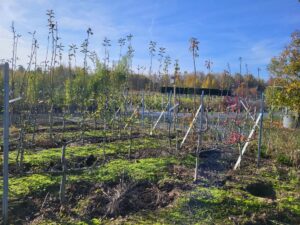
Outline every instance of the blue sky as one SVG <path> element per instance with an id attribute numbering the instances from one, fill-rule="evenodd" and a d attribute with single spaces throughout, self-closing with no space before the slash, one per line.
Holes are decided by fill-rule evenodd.
<path id="1" fill-rule="evenodd" d="M 10 58 L 12 41 L 10 29 L 11 22 L 14 21 L 17 32 L 22 34 L 19 44 L 19 64 L 26 64 L 30 50 L 30 36 L 27 32 L 36 30 L 40 47 L 39 52 L 39 61 L 44 60 L 47 36 L 47 18 L 45 14 L 47 9 L 54 9 L 63 45 L 67 46 L 73 43 L 79 46 L 85 38 L 87 28 L 92 27 L 94 34 L 91 39 L 91 50 L 95 50 L 101 59 L 103 57 L 104 51 L 101 43 L 106 36 L 113 42 L 109 52 L 113 59 L 117 59 L 119 50 L 117 40 L 131 33 L 134 35 L 132 44 L 135 50 L 133 62 L 134 68 L 138 65 L 149 67 L 149 59 L 148 44 L 150 40 L 157 41 L 157 47 L 165 47 L 172 60 L 178 59 L 182 71 L 192 71 L 192 58 L 189 49 L 189 39 L 194 36 L 200 41 L 199 54 L 197 61 L 198 70 L 207 72 L 204 64 L 207 59 L 213 61 L 212 71 L 221 73 L 230 64 L 232 72 L 239 72 L 239 57 L 243 57 L 243 72 L 245 72 L 245 64 L 248 64 L 249 71 L 256 74 L 259 66 L 262 70 L 261 75 L 267 80 L 268 74 L 266 68 L 272 56 L 276 56 L 289 41 L 290 34 L 297 29 L 300 29 L 300 4 L 298 0 L 174 0 L 76 0 L 69 1 L 55 0 L 0 0 L 0 58 Z M 157 55 L 154 61 L 154 68 L 158 67 Z M 82 56 L 78 53 L 78 63 L 81 63 Z M 67 56 L 63 60 L 67 63 Z"/>

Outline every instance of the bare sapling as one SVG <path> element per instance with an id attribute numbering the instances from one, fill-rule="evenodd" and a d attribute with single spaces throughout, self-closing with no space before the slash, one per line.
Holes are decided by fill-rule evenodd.
<path id="1" fill-rule="evenodd" d="M 20 171 L 22 172 L 23 168 L 24 152 L 25 136 L 26 130 L 26 125 L 25 114 L 21 109 L 20 116 L 20 122 L 21 126 L 19 136 L 19 141 L 18 146 L 19 146 L 16 160 Z M 37 43 L 35 37 L 35 32 L 29 34 L 33 35 L 32 36 L 31 52 L 30 50 L 30 52 L 28 65 L 25 71 L 24 72 L 20 88 L 20 96 L 24 97 L 25 99 L 26 93 L 25 91 L 28 85 L 28 73 L 30 73 L 31 68 L 33 61 L 34 61 L 37 47 Z M 24 108 L 25 102 L 23 99 L 20 104 L 20 108 Z M 31 113 L 29 110 L 29 114 Z"/>
<path id="2" fill-rule="evenodd" d="M 196 110 L 196 87 L 197 77 L 196 62 L 196 58 L 199 57 L 198 50 L 199 52 L 199 40 L 198 42 L 197 38 L 192 37 L 190 40 L 190 50 L 192 53 L 193 62 L 194 74 L 194 82 L 193 80 L 194 94 L 193 98 L 194 102 L 193 109 L 193 114 L 195 114 Z"/>
<path id="3" fill-rule="evenodd" d="M 50 81 L 49 96 L 50 105 L 49 116 L 49 136 L 52 143 L 54 139 L 53 132 L 53 124 L 54 104 L 54 76 L 55 66 L 57 62 L 56 58 L 57 56 L 57 51 L 58 33 L 57 22 L 55 22 L 55 18 L 54 11 L 52 10 L 48 10 L 47 13 L 48 19 L 49 41 L 51 44 L 51 53 L 49 69 L 49 77 Z"/>
<path id="4" fill-rule="evenodd" d="M 38 105 L 39 93 L 37 79 L 38 79 L 37 76 L 39 75 L 37 71 L 37 50 L 39 47 L 37 41 L 34 36 L 35 32 L 33 32 L 33 46 L 34 52 L 33 50 L 34 60 L 33 64 L 34 66 L 34 70 L 29 78 L 30 80 L 31 78 L 31 85 L 28 84 L 28 89 L 27 98 L 28 100 L 28 94 L 31 98 L 29 102 L 31 103 L 31 108 L 30 112 L 32 115 L 32 129 L 33 129 L 32 133 L 32 137 L 31 141 L 33 145 L 35 142 L 35 138 L 37 127 L 37 123 Z"/>
<path id="5" fill-rule="evenodd" d="M 90 28 L 88 28 L 86 32 L 87 32 L 87 37 L 84 41 L 81 46 L 81 53 L 85 54 L 84 55 L 83 64 L 83 82 L 81 88 L 81 97 L 80 101 L 81 107 L 81 119 L 80 123 L 81 137 L 82 144 L 84 144 L 84 140 L 85 126 L 85 117 L 87 100 L 88 96 L 86 95 L 88 94 L 87 89 L 87 82 L 88 66 L 88 62 L 87 62 L 89 50 L 90 36 L 93 35 L 92 29 Z"/>
<path id="6" fill-rule="evenodd" d="M 179 72 L 180 70 L 178 58 L 176 61 L 175 59 L 174 69 L 173 86 L 173 94 L 174 100 L 173 105 L 176 106 L 177 102 L 177 98 L 176 91 L 177 83 L 179 79 Z M 177 108 L 174 108 L 173 112 L 173 116 L 174 132 L 177 127 L 177 112 L 178 112 Z"/>
<path id="7" fill-rule="evenodd" d="M 122 56 L 122 52 L 123 48 L 126 43 L 126 38 L 120 38 L 118 41 L 119 47 L 120 45 L 119 56 L 119 63 L 120 63 Z"/>
<path id="8" fill-rule="evenodd" d="M 149 75 L 150 79 L 152 76 L 152 72 L 153 60 L 154 55 L 155 57 L 156 47 L 156 42 L 154 41 L 150 41 L 149 44 L 149 50 L 150 60 Z M 155 82 L 152 78 L 152 91 L 154 91 L 154 84 Z"/>
<path id="9" fill-rule="evenodd" d="M 19 34 L 17 34 L 14 24 L 14 22 L 12 22 L 11 29 L 13 36 L 13 45 L 12 49 L 11 68 L 11 74 L 10 78 L 11 78 L 10 84 L 11 84 L 10 98 L 13 99 L 15 98 L 15 94 L 16 82 L 15 74 L 18 58 L 18 44 L 19 38 L 22 36 Z M 14 105 L 12 105 L 11 108 L 11 114 L 10 112 L 11 121 L 13 122 L 12 117 L 13 119 L 14 109 Z"/>
<path id="10" fill-rule="evenodd" d="M 161 47 L 159 49 L 158 57 L 159 55 L 158 60 L 159 64 L 158 73 L 158 78 L 161 83 L 162 80 L 162 73 L 161 73 L 163 62 L 164 57 L 166 49 L 167 48 Z"/>

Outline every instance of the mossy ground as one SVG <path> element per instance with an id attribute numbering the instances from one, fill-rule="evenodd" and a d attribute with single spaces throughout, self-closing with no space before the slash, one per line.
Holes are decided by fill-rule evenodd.
<path id="1" fill-rule="evenodd" d="M 116 141 L 111 143 L 87 144 L 83 146 L 67 146 L 66 151 L 66 158 L 70 161 L 74 160 L 77 157 L 88 157 L 89 155 L 93 155 L 96 157 L 104 157 L 104 152 L 107 156 L 111 156 L 119 154 L 124 154 L 128 153 L 130 146 L 130 140 L 123 141 Z M 25 150 L 24 155 L 24 163 L 30 164 L 33 170 L 37 170 L 43 168 L 51 162 L 57 163 L 60 159 L 61 155 L 61 148 L 49 148 L 51 149 L 40 150 L 36 151 L 28 149 Z M 159 140 L 149 137 L 151 138 L 144 138 L 134 139 L 132 142 L 131 153 L 135 153 L 137 151 L 141 151 L 147 148 L 154 149 L 168 142 L 163 140 Z M 9 153 L 9 160 L 11 165 L 14 165 L 17 154 L 16 150 Z"/>
<path id="2" fill-rule="evenodd" d="M 285 176 L 284 180 L 278 178 L 279 173 L 278 168 L 272 167 L 270 161 L 268 165 L 259 169 L 252 167 L 253 171 L 242 170 L 238 171 L 229 178 L 224 186 L 220 187 L 208 187 L 198 186 L 193 191 L 185 193 L 169 207 L 153 212 L 141 213 L 125 219 L 118 219 L 114 221 L 104 221 L 104 223 L 115 224 L 299 224 L 300 220 L 300 195 L 298 191 L 300 188 L 299 171 L 292 169 Z M 276 198 L 260 197 L 256 196 L 250 193 L 246 190 L 247 185 L 260 181 L 270 183 L 273 187 L 276 194 Z"/>
<path id="3" fill-rule="evenodd" d="M 300 218 L 300 197 L 298 192 L 300 185 L 299 177 L 296 176 L 296 171 L 292 170 L 287 176 L 285 180 L 278 179 L 278 172 L 276 168 L 265 168 L 258 169 L 250 176 L 247 171 L 239 171 L 235 174 L 233 179 L 229 179 L 223 187 L 207 187 L 197 186 L 191 191 L 182 192 L 181 196 L 174 202 L 166 208 L 158 209 L 154 211 L 139 212 L 125 218 L 119 217 L 112 220 L 107 220 L 99 218 L 94 218 L 89 220 L 77 221 L 72 221 L 70 217 L 66 216 L 62 221 L 67 224 L 299 224 Z M 271 182 L 276 193 L 276 199 L 259 197 L 250 194 L 245 187 L 250 183 L 259 181 Z M 140 176 L 139 174 L 138 179 L 154 179 L 149 175 Z M 85 207 L 84 201 L 78 202 L 77 210 L 80 211 L 80 207 Z M 138 172 L 140 168 L 133 165 L 132 172 Z M 146 160 L 144 164 L 153 166 L 150 160 Z M 160 170 L 163 170 L 162 164 L 158 163 Z M 59 224 L 59 222 L 54 220 L 52 224 Z M 49 224 L 49 220 L 43 222 Z"/>
<path id="4" fill-rule="evenodd" d="M 264 140 L 263 151 L 260 167 L 256 168 L 256 147 L 253 143 L 243 160 L 240 169 L 234 172 L 230 170 L 224 172 L 224 182 L 221 186 L 211 182 L 192 183 L 195 156 L 188 151 L 179 153 L 169 149 L 167 138 L 147 137 L 140 137 L 133 140 L 119 140 L 109 143 L 86 144 L 85 146 L 67 146 L 66 157 L 69 162 L 75 162 L 78 158 L 83 159 L 91 155 L 98 159 L 100 163 L 93 167 L 80 171 L 69 173 L 67 177 L 67 195 L 74 191 L 79 197 L 73 200 L 71 209 L 66 210 L 59 208 L 58 193 L 61 174 L 41 173 L 48 167 L 50 162 L 59 163 L 62 148 L 52 148 L 35 151 L 27 149 L 25 153 L 24 163 L 30 164 L 30 170 L 33 174 L 14 175 L 10 179 L 10 213 L 16 213 L 27 210 L 23 205 L 25 201 L 29 202 L 35 211 L 28 219 L 20 217 L 11 222 L 17 224 L 27 223 L 36 224 L 300 224 L 300 172 L 296 166 L 299 143 L 299 133 L 287 130 L 272 130 L 269 137 Z M 115 188 L 123 177 L 137 183 L 146 181 L 163 190 L 169 183 L 174 186 L 164 194 L 176 196 L 174 201 L 170 201 L 166 207 L 158 207 L 152 210 L 143 210 L 129 213 L 124 216 L 105 217 L 95 214 L 90 214 L 86 211 L 94 201 L 95 196 L 105 195 L 102 186 Z M 272 191 L 270 196 L 261 197 L 249 192 L 249 184 L 264 183 L 269 185 Z M 16 152 L 10 152 L 10 167 L 15 164 Z M 42 211 L 41 205 L 48 194 L 49 205 Z M 184 184 L 189 184 L 191 188 L 187 189 L 179 189 L 178 187 Z M 131 141 L 132 158 L 128 158 L 128 152 Z M 90 188 L 90 192 L 85 193 L 85 188 Z M 200 163 L 205 162 L 206 158 L 202 158 Z M 214 158 L 218 164 L 220 158 Z M 90 135 L 97 136 L 97 132 Z M 105 148 L 106 160 L 103 152 Z M 286 148 L 290 148 L 289 152 Z"/>

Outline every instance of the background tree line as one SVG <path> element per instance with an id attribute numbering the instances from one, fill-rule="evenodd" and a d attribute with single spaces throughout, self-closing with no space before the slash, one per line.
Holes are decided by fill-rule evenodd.
<path id="1" fill-rule="evenodd" d="M 53 101 L 56 106 L 65 106 L 78 105 L 79 100 L 84 101 L 86 105 L 91 105 L 93 101 L 105 92 L 122 91 L 126 83 L 126 79 L 128 79 L 128 89 L 135 91 L 158 91 L 163 86 L 172 86 L 174 83 L 174 77 L 170 74 L 160 77 L 156 75 L 149 76 L 132 72 L 130 70 L 127 57 L 123 57 L 121 61 L 111 68 L 106 68 L 102 62 L 96 61 L 96 70 L 88 72 L 86 79 L 86 87 L 82 87 L 85 85 L 84 78 L 84 69 L 81 67 L 69 68 L 62 65 L 55 67 L 53 73 Z M 255 97 L 259 91 L 265 89 L 267 84 L 264 80 L 258 79 L 252 74 L 242 76 L 238 73 L 231 75 L 226 71 L 223 73 L 213 73 L 205 74 L 202 72 L 197 72 L 196 78 L 193 73 L 179 73 L 176 79 L 176 86 L 181 87 L 188 87 L 193 88 L 195 83 L 196 88 L 227 89 L 233 90 L 236 95 L 243 96 L 250 96 Z M 26 86 L 24 92 L 25 102 L 31 105 L 47 103 L 50 97 L 51 85 L 41 67 L 28 72 L 24 76 L 24 69 L 21 65 L 14 73 L 14 80 L 15 84 L 14 93 L 16 97 L 21 90 L 23 80 L 26 75 Z"/>

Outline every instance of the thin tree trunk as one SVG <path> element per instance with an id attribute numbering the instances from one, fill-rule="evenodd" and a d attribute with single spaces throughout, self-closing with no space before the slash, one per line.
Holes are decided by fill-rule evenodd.
<path id="1" fill-rule="evenodd" d="M 52 102 L 49 116 L 49 123 L 50 125 L 49 130 L 49 134 L 51 142 L 53 141 L 53 115 L 54 105 Z"/>
<path id="2" fill-rule="evenodd" d="M 61 204 L 62 206 L 65 202 L 65 194 L 66 178 L 66 170 L 67 168 L 65 155 L 66 153 L 66 148 L 67 144 L 65 143 L 63 143 L 61 155 L 62 172 L 62 176 L 60 185 L 60 189 L 59 194 Z"/>
<path id="3" fill-rule="evenodd" d="M 64 133 L 66 126 L 66 115 L 64 110 L 63 115 L 63 120 L 62 129 Z"/>
<path id="4" fill-rule="evenodd" d="M 128 155 L 129 161 L 131 158 L 131 152 L 133 139 L 132 138 L 132 125 L 130 125 L 130 143 Z"/>
<path id="5" fill-rule="evenodd" d="M 105 162 L 106 160 L 106 119 L 104 115 L 104 132 L 103 147 L 103 158 Z"/>
<path id="6" fill-rule="evenodd" d="M 21 173 L 23 172 L 23 168 L 24 152 L 24 129 L 22 126 L 19 132 L 19 146 L 17 155 L 16 159 L 18 167 L 18 169 Z"/>
<path id="7" fill-rule="evenodd" d="M 198 174 L 199 160 L 200 147 L 202 143 L 202 125 L 203 111 L 204 107 L 203 96 L 204 95 L 202 91 L 201 100 L 201 105 L 202 105 L 200 113 L 200 122 L 198 132 L 197 148 L 196 151 L 196 161 L 195 166 L 194 181 L 196 182 L 198 178 Z"/>
<path id="8" fill-rule="evenodd" d="M 82 112 L 82 119 L 80 125 L 81 133 L 81 137 L 82 145 L 84 145 L 84 140 L 85 126 L 85 119 L 84 112 Z"/>
<path id="9" fill-rule="evenodd" d="M 36 129 L 37 121 L 37 109 L 35 105 L 34 110 L 33 118 L 34 117 L 33 122 L 33 126 L 32 141 L 31 139 L 33 145 L 35 142 Z"/>

